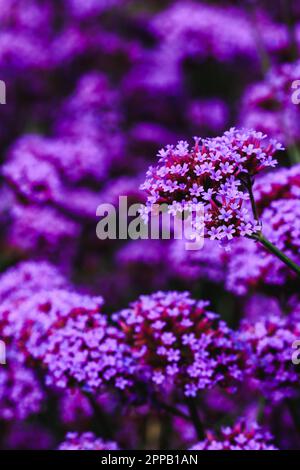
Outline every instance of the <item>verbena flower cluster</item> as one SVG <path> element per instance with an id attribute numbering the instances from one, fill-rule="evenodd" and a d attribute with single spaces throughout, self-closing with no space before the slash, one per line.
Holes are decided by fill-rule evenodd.
<path id="1" fill-rule="evenodd" d="M 251 178 L 266 168 L 275 166 L 277 162 L 274 156 L 277 150 L 283 150 L 282 146 L 275 141 L 267 141 L 266 136 L 259 132 L 235 129 L 233 128 L 220 137 L 209 139 L 200 139 L 196 138 L 194 146 L 190 149 L 188 143 L 182 140 L 175 146 L 169 146 L 159 152 L 159 164 L 155 167 L 150 167 L 147 173 L 147 178 L 141 189 L 146 190 L 149 195 L 147 208 L 144 214 L 145 218 L 151 211 L 154 204 L 167 204 L 171 214 L 192 209 L 193 205 L 203 204 L 204 208 L 203 221 L 197 222 L 197 230 L 201 231 L 203 225 L 206 236 L 212 240 L 230 240 L 234 237 L 251 235 L 259 229 L 256 221 L 245 203 L 249 198 L 247 187 Z"/>
<path id="2" fill-rule="evenodd" d="M 64 388 L 77 383 L 87 390 L 99 389 L 103 382 L 108 382 L 113 379 L 117 387 L 122 388 L 126 385 L 126 380 L 118 375 L 126 369 L 126 362 L 122 352 L 122 333 L 115 328 L 110 326 L 105 316 L 101 314 L 101 308 L 104 300 L 100 297 L 92 297 L 71 292 L 67 290 L 48 290 L 32 295 L 12 310 L 8 315 L 7 325 L 3 330 L 4 335 L 15 339 L 26 360 L 34 359 L 47 368 L 46 384 Z"/>
<path id="3" fill-rule="evenodd" d="M 299 368 L 294 365 L 291 360 L 291 346 L 299 337 L 300 332 L 299 315 L 292 315 L 292 319 L 288 316 L 284 317 L 270 314 L 267 318 L 264 318 L 255 322 L 245 320 L 242 324 L 240 335 L 241 341 L 245 342 L 249 347 L 249 356 L 250 360 L 251 376 L 256 382 L 262 393 L 270 400 L 279 401 L 298 394 L 297 390 L 299 381 Z"/>
<path id="4" fill-rule="evenodd" d="M 211 388 L 216 385 L 220 385 L 230 390 L 234 390 L 235 385 L 243 379 L 243 352 L 234 338 L 234 334 L 216 314 L 208 310 L 209 302 L 193 300 L 188 293 L 168 292 L 158 292 L 149 296 L 143 296 L 128 309 L 120 312 L 116 315 L 115 319 L 121 326 L 126 336 L 125 340 L 138 364 L 138 373 L 142 376 L 148 376 L 157 386 L 166 388 L 175 386 L 177 390 L 182 388 L 185 396 L 196 396 L 198 391 Z"/>
<path id="5" fill-rule="evenodd" d="M 276 450 L 276 447 L 272 444 L 273 439 L 272 435 L 262 429 L 255 423 L 251 423 L 251 426 L 242 421 L 237 423 L 232 427 L 222 427 L 219 433 L 217 434 L 213 432 L 208 432 L 205 440 L 194 445 L 190 450 Z"/>
<path id="6" fill-rule="evenodd" d="M 299 79 L 300 69 L 300 61 L 293 64 L 289 63 L 274 66 L 268 73 L 264 81 L 251 86 L 245 93 L 243 100 L 241 118 L 242 125 L 249 127 L 253 127 L 279 139 L 287 145 L 299 141 L 299 106 L 293 102 L 293 93 L 295 93 L 295 99 L 298 100 L 300 95 L 295 92 L 298 90 L 292 88 L 293 83 Z"/>

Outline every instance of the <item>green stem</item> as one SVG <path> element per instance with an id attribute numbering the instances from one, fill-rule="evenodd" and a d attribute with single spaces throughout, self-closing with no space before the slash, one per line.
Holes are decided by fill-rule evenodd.
<path id="1" fill-rule="evenodd" d="M 254 234 L 252 238 L 258 241 L 270 252 L 276 256 L 293 271 L 299 276 L 300 276 L 300 266 L 295 263 L 280 250 L 268 240 L 264 237 L 262 233 Z"/>
<path id="2" fill-rule="evenodd" d="M 247 181 L 246 183 L 250 198 L 251 205 L 253 214 L 256 221 L 259 222 L 259 219 L 258 212 L 254 196 L 253 191 L 253 184 L 251 180 L 251 176 L 249 175 L 247 175 Z"/>

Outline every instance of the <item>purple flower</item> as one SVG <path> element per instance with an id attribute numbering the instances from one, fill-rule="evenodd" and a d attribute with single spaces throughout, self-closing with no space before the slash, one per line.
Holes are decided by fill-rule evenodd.
<path id="1" fill-rule="evenodd" d="M 223 131 L 226 127 L 227 122 L 228 124 L 228 109 L 226 105 L 222 100 L 218 99 L 208 99 L 204 100 L 195 100 L 188 104 L 187 117 L 193 129 L 197 132 L 205 130 L 212 133 Z"/>
<path id="2" fill-rule="evenodd" d="M 74 425 L 79 423 L 83 423 L 88 420 L 93 416 L 93 410 L 88 398 L 80 389 L 67 389 L 64 395 L 60 399 L 59 407 L 60 415 L 60 420 L 65 424 L 69 425 Z"/>

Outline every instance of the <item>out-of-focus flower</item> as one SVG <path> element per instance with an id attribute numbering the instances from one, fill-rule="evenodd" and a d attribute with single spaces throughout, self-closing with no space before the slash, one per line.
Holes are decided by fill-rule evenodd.
<path id="1" fill-rule="evenodd" d="M 84 142 L 97 145 L 99 162 L 102 165 L 111 165 L 115 159 L 123 155 L 125 143 L 122 134 L 121 127 L 121 112 L 119 108 L 119 99 L 117 93 L 113 91 L 106 76 L 97 72 L 91 72 L 80 77 L 73 93 L 70 97 L 66 99 L 59 111 L 55 125 L 56 135 L 65 140 L 71 139 L 71 143 L 78 142 L 82 145 Z M 95 164 L 90 157 L 89 163 L 96 170 Z M 81 165 L 87 165 L 83 156 Z"/>
<path id="2" fill-rule="evenodd" d="M 76 248 L 79 235 L 81 231 L 79 224 L 58 211 L 52 207 L 31 205 L 25 206 L 15 204 L 11 211 L 11 226 L 8 231 L 9 241 L 9 245 L 19 251 L 31 255 L 32 259 L 37 258 L 45 258 L 65 268 L 69 266 L 71 260 Z"/>
<path id="3" fill-rule="evenodd" d="M 273 23 L 266 14 L 258 16 L 255 26 L 246 11 L 236 7 L 223 7 L 187 1 L 182 3 L 177 1 L 154 18 L 152 24 L 155 34 L 164 41 L 165 47 L 173 48 L 173 53 L 177 60 L 190 57 L 202 58 L 212 57 L 222 62 L 231 61 L 237 58 L 247 57 L 253 59 L 258 59 L 257 51 L 256 36 L 259 31 L 261 40 L 268 51 L 273 52 L 284 50 L 288 42 L 287 28 L 283 25 Z"/>
<path id="4" fill-rule="evenodd" d="M 63 288 L 67 288 L 69 284 L 65 277 L 60 272 L 56 267 L 45 261 L 36 262 L 32 261 L 28 261 L 26 262 L 22 262 L 8 269 L 0 278 L 0 298 L 2 303 L 5 300 L 14 301 L 18 301 L 26 298 L 34 294 L 38 291 Z"/>
<path id="5" fill-rule="evenodd" d="M 18 316 L 17 312 L 22 303 L 41 292 L 50 291 L 54 289 L 65 289 L 66 292 L 72 289 L 70 284 L 67 280 L 56 267 L 44 261 L 30 261 L 26 262 L 22 262 L 6 271 L 0 278 L 0 297 L 1 301 L 0 310 L 0 322 L 1 336 L 10 343 L 15 342 L 15 330 L 11 316 L 16 316 L 22 325 L 22 321 Z"/>
<path id="6" fill-rule="evenodd" d="M 262 293 L 255 293 L 247 299 L 244 305 L 243 313 L 245 318 L 249 321 L 255 322 L 262 318 L 266 318 L 270 316 L 280 316 L 282 313 L 279 300 L 275 297 L 271 297 L 266 295 Z"/>
<path id="7" fill-rule="evenodd" d="M 276 450 L 276 448 L 273 444 L 273 436 L 255 423 L 248 424 L 244 421 L 240 421 L 231 427 L 222 427 L 219 433 L 215 433 L 212 431 L 207 432 L 207 436 L 205 440 L 194 445 L 190 450 Z"/>
<path id="8" fill-rule="evenodd" d="M 93 18 L 101 13 L 105 12 L 106 10 L 116 6 L 120 7 L 123 2 L 124 4 L 126 0 L 66 0 L 66 4 L 72 15 L 81 19 Z"/>
<path id="9" fill-rule="evenodd" d="M 154 383 L 158 388 L 162 387 L 166 389 L 174 386 L 187 396 L 195 396 L 199 390 L 211 388 L 216 385 L 220 385 L 231 391 L 243 379 L 243 354 L 235 339 L 235 335 L 218 316 L 208 310 L 209 302 L 193 300 L 187 292 L 158 292 L 149 296 L 142 296 L 128 308 L 114 315 L 114 320 L 118 322 L 124 333 L 132 354 L 137 364 L 136 376 Z"/>
<path id="10" fill-rule="evenodd" d="M 5 436 L 3 446 L 5 449 L 12 450 L 48 450 L 53 448 L 54 442 L 54 437 L 51 433 L 49 429 L 39 424 L 21 421 L 16 421 L 11 423 L 10 427 Z"/>
<path id="11" fill-rule="evenodd" d="M 207 239 L 204 243 L 203 249 L 192 251 L 186 250 L 184 241 L 177 240 L 172 243 L 169 250 L 168 258 L 168 262 L 171 267 L 172 275 L 176 278 L 186 281 L 201 279 L 210 281 L 216 283 L 223 283 L 226 278 L 226 270 L 227 262 L 231 255 L 231 254 L 214 241 Z"/>
<path id="12" fill-rule="evenodd" d="M 27 73 L 52 69 L 54 64 L 50 54 L 47 54 L 47 48 L 51 39 L 51 35 L 53 23 L 53 10 L 51 2 L 39 2 L 35 0 L 26 1 L 22 0 L 14 1 L 10 0 L 6 1 L 2 0 L 0 6 L 0 19 L 1 23 L 0 44 L 0 63 L 4 73 L 8 72 L 12 75 L 20 73 Z"/>
<path id="13" fill-rule="evenodd" d="M 232 245 L 232 250 L 227 265 L 226 285 L 229 290 L 238 295 L 245 295 L 249 289 L 261 287 L 267 285 L 280 286 L 284 286 L 288 280 L 295 280 L 295 274 L 289 269 L 278 259 L 258 244 L 246 239 L 241 239 L 235 241 Z M 263 212 L 261 218 L 264 232 L 267 238 L 290 258 L 297 263 L 300 263 L 299 251 L 300 217 L 300 201 L 297 199 L 280 199 L 271 203 Z"/>
<path id="14" fill-rule="evenodd" d="M 298 199 L 300 195 L 300 164 L 296 164 L 289 168 L 279 168 L 274 171 L 267 173 L 262 176 L 257 178 L 254 185 L 254 197 L 259 210 L 261 211 L 269 206 L 271 202 L 280 199 Z"/>
<path id="15" fill-rule="evenodd" d="M 99 201 L 104 201 L 117 207 L 119 203 L 119 196 L 127 196 L 127 204 L 134 203 L 145 203 L 145 194 L 141 191 L 138 188 L 142 180 L 142 175 L 136 176 L 122 176 L 117 178 L 111 179 L 103 189 L 99 197 Z"/>
<path id="16" fill-rule="evenodd" d="M 41 194 L 44 195 L 43 187 L 45 184 L 44 174 L 49 175 L 49 187 L 52 178 L 53 191 L 48 190 L 52 200 L 57 200 L 57 195 L 62 189 L 58 182 L 55 182 L 55 178 L 63 177 L 67 184 L 75 184 L 87 180 L 96 182 L 100 181 L 107 175 L 109 164 L 105 150 L 100 147 L 92 140 L 85 138 L 78 140 L 73 140 L 67 137 L 63 138 L 45 138 L 35 135 L 26 135 L 16 143 L 9 156 L 10 161 L 4 168 L 4 173 L 12 184 L 18 185 L 19 190 L 26 196 L 32 197 L 26 188 L 26 181 L 35 180 L 35 186 L 31 191 L 35 190 L 36 196 L 40 202 Z M 12 172 L 12 164 L 14 167 Z"/>
<path id="17" fill-rule="evenodd" d="M 16 144 L 12 150 L 7 163 L 3 165 L 2 169 L 4 177 L 9 185 L 15 190 L 18 195 L 24 198 L 29 202 L 34 202 L 49 203 L 57 200 L 59 194 L 62 190 L 62 184 L 60 180 L 59 175 L 55 167 L 50 162 L 39 160 L 38 156 L 33 153 L 30 144 L 32 140 L 30 138 L 28 147 L 28 137 L 20 143 Z"/>
<path id="18" fill-rule="evenodd" d="M 29 360 L 33 359 L 47 370 L 46 384 L 62 388 L 70 387 L 77 384 L 89 391 L 99 390 L 103 384 L 113 383 L 117 388 L 124 389 L 129 383 L 126 377 L 132 375 L 130 353 L 124 342 L 124 334 L 115 327 L 109 325 L 107 317 L 100 313 L 103 302 L 102 297 L 91 297 L 64 290 L 49 290 L 33 295 L 8 313 L 7 324 L 3 330 L 5 337 L 10 337 L 16 340 L 23 355 Z"/>
<path id="19" fill-rule="evenodd" d="M 130 132 L 130 142 L 131 146 L 135 152 L 139 155 L 152 157 L 154 151 L 162 145 L 166 145 L 171 142 L 177 143 L 178 139 L 175 134 L 171 132 L 168 128 L 154 122 L 139 122 L 133 126 Z"/>
<path id="20" fill-rule="evenodd" d="M 82 434 L 75 432 L 71 432 L 66 435 L 65 441 L 59 445 L 58 450 L 97 450 L 95 451 L 104 450 L 119 450 L 118 445 L 114 442 L 108 441 L 104 441 L 100 438 L 95 436 L 95 434 L 91 432 L 86 432 Z"/>
<path id="21" fill-rule="evenodd" d="M 195 132 L 203 131 L 207 131 L 211 133 L 216 133 L 224 131 L 228 122 L 228 108 L 225 103 L 225 102 L 219 99 L 215 98 L 216 99 L 209 99 L 195 100 L 190 103 L 188 107 L 187 113 L 187 117 L 192 127 Z"/>
<path id="22" fill-rule="evenodd" d="M 88 310 L 79 309 L 79 312 L 70 312 L 67 318 L 58 325 L 54 325 L 48 333 L 48 339 L 45 354 L 42 359 L 48 370 L 47 383 L 61 388 L 70 387 L 75 382 L 86 390 L 91 391 L 99 390 L 110 383 L 114 384 L 116 388 L 125 389 L 131 383 L 126 377 L 132 373 L 130 352 L 124 344 L 123 334 L 114 327 L 109 325 L 105 316 Z M 30 348 L 34 355 L 36 350 Z"/>
<path id="23" fill-rule="evenodd" d="M 45 395 L 37 379 L 33 370 L 25 366 L 22 356 L 14 352 L 10 353 L 6 365 L 1 365 L 0 370 L 0 420 L 9 421 L 13 421 L 24 420 L 29 416 L 40 412 Z"/>
<path id="24" fill-rule="evenodd" d="M 116 171 L 125 151 L 125 146 L 121 131 L 119 104 L 118 98 L 110 86 L 107 78 L 101 73 L 91 72 L 80 77 L 72 95 L 65 100 L 59 111 L 53 124 L 55 131 L 54 136 L 44 137 L 29 134 L 17 140 L 10 149 L 2 169 L 6 184 L 11 190 L 14 197 L 9 212 L 10 220 L 7 229 L 7 245 L 31 257 L 48 259 L 57 263 L 67 269 L 80 247 L 80 236 L 90 221 L 95 219 L 96 210 L 100 202 L 100 191 L 112 168 Z"/>

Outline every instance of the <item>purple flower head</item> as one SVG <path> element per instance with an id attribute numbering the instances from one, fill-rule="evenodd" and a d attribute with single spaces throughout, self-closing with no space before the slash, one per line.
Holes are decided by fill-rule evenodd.
<path id="1" fill-rule="evenodd" d="M 206 279 L 216 283 L 224 283 L 226 276 L 226 271 L 227 261 L 230 257 L 230 251 L 229 253 L 215 241 L 210 240 L 206 240 L 202 250 L 189 251 L 185 249 L 185 242 L 181 240 L 176 240 L 171 244 L 168 255 L 168 261 L 172 270 L 172 275 L 184 281 L 189 280 Z"/>
<path id="2" fill-rule="evenodd" d="M 80 423 L 84 423 L 85 421 L 90 420 L 93 415 L 93 410 L 88 398 L 80 389 L 67 389 L 62 397 L 61 397 L 59 405 L 60 419 L 63 423 L 69 425 L 67 426 L 74 425 Z"/>
<path id="3" fill-rule="evenodd" d="M 293 92 L 292 85 L 294 81 L 299 80 L 300 74 L 300 61 L 290 64 L 291 63 L 273 67 L 263 82 L 252 85 L 247 89 L 243 99 L 243 103 L 241 115 L 241 123 L 243 126 L 250 127 L 268 134 L 269 136 L 279 140 L 288 146 L 293 145 L 299 141 L 300 123 L 300 115 L 299 106 L 292 102 L 292 98 Z"/>
<path id="4" fill-rule="evenodd" d="M 226 127 L 228 120 L 228 116 L 229 112 L 225 102 L 219 99 L 215 98 L 216 99 L 196 100 L 192 101 L 188 106 L 187 115 L 189 121 L 192 127 L 196 132 L 200 130 L 206 130 L 213 133 L 218 132 L 222 132 Z"/>
<path id="5" fill-rule="evenodd" d="M 25 199 L 29 202 L 38 203 L 47 203 L 56 201 L 60 192 L 62 191 L 62 184 L 60 180 L 59 175 L 55 167 L 49 162 L 41 160 L 32 145 L 36 141 L 31 137 L 26 137 L 14 145 L 10 153 L 8 161 L 4 165 L 2 170 L 4 177 L 11 188 L 21 197 Z M 38 152 L 42 151 L 38 146 Z"/>
<path id="6" fill-rule="evenodd" d="M 47 339 L 52 327 L 64 323 L 69 315 L 79 313 L 86 310 L 91 312 L 98 313 L 103 303 L 102 297 L 97 297 L 93 298 L 88 296 L 78 294 L 66 289 L 51 289 L 51 286 L 48 291 L 46 289 L 32 293 L 20 302 L 16 303 L 9 313 L 7 320 L 7 328 L 3 331 L 6 337 L 10 337 L 18 341 L 20 349 L 28 356 L 28 354 L 40 360 L 42 359 L 47 348 Z"/>
<path id="7" fill-rule="evenodd" d="M 100 312 L 104 300 L 100 297 L 91 297 L 64 290 L 52 290 L 48 291 L 42 291 L 32 296 L 7 313 L 7 325 L 4 330 L 6 336 L 14 338 L 17 342 L 22 353 L 29 360 L 34 360 L 47 370 L 46 384 L 62 388 L 72 387 L 77 384 L 90 391 L 99 390 L 104 384 L 113 383 L 119 388 L 124 388 L 130 383 L 125 378 L 132 372 L 130 368 L 132 362 L 127 348 L 124 344 L 122 332 L 108 323 L 107 317 Z"/>
<path id="8" fill-rule="evenodd" d="M 209 302 L 193 300 L 187 292 L 158 292 L 149 296 L 142 296 L 127 309 L 118 313 L 114 317 L 124 332 L 127 343 L 136 362 L 136 369 L 135 374 L 154 382 L 159 388 L 172 385 L 180 389 L 187 396 L 195 396 L 199 390 L 211 388 L 216 385 L 220 385 L 229 390 L 234 388 L 242 379 L 243 355 L 235 339 L 235 334 L 213 313 L 208 310 Z"/>
<path id="9" fill-rule="evenodd" d="M 240 236 L 251 235 L 258 230 L 257 222 L 253 218 L 247 204 L 249 199 L 247 188 L 252 178 L 266 168 L 275 166 L 277 162 L 273 157 L 277 150 L 282 150 L 281 145 L 276 142 L 266 140 L 266 136 L 259 132 L 243 130 L 232 129 L 220 137 L 208 139 L 195 138 L 195 144 L 191 149 L 186 141 L 180 141 L 176 147 L 170 145 L 159 152 L 159 162 L 157 166 L 149 168 L 145 183 L 140 187 L 148 193 L 148 202 L 143 214 L 146 220 L 154 204 L 168 204 L 171 215 L 191 209 L 195 204 L 203 205 L 205 213 L 204 219 L 199 223 L 204 230 L 205 236 L 212 239 L 227 240 Z"/>
<path id="10" fill-rule="evenodd" d="M 80 19 L 84 20 L 88 18 L 93 18 L 98 15 L 115 6 L 121 7 L 119 6 L 127 0 L 66 0 L 67 7 L 70 9 L 72 15 Z"/>
<path id="11" fill-rule="evenodd" d="M 50 172 L 50 167 L 54 167 L 51 172 L 55 175 L 55 170 L 58 174 L 58 177 L 62 177 L 68 184 L 75 184 L 84 181 L 92 181 L 97 182 L 102 180 L 107 174 L 109 161 L 106 161 L 106 155 L 104 149 L 99 148 L 94 141 L 83 137 L 77 140 L 69 138 L 68 136 L 59 138 L 46 138 L 35 135 L 26 135 L 16 143 L 11 153 L 10 157 L 13 163 L 25 177 L 25 172 L 28 172 L 27 180 L 31 177 L 29 171 L 30 167 L 34 160 L 30 158 L 37 159 L 36 163 L 40 168 L 40 173 L 45 167 L 45 173 Z M 42 179 L 42 172 L 38 177 L 35 175 L 31 176 L 35 179 L 37 188 L 43 194 L 42 189 L 38 187 L 38 184 L 43 185 L 43 180 L 39 183 L 38 178 Z M 57 199 L 56 193 L 62 190 L 56 182 L 57 189 L 52 191 L 53 197 Z M 7 178 L 11 181 L 11 171 L 6 169 Z M 20 168 L 20 163 L 25 160 L 24 166 Z M 25 167 L 27 158 L 29 159 L 28 166 Z M 38 201 L 42 200 L 37 193 Z M 22 183 L 20 178 L 20 185 Z"/>
<path id="12" fill-rule="evenodd" d="M 283 286 L 289 281 L 295 281 L 295 274 L 289 269 L 278 259 L 258 244 L 246 239 L 241 239 L 235 241 L 231 248 L 230 258 L 228 257 L 226 281 L 227 288 L 234 293 L 240 295 L 247 293 L 249 289 L 253 288 L 262 287 L 266 285 Z M 300 262 L 299 249 L 300 219 L 300 203 L 299 199 L 281 199 L 273 201 L 262 213 L 261 218 L 265 236 L 276 246 L 294 261 L 299 264 Z"/>
<path id="13" fill-rule="evenodd" d="M 260 320 L 254 323 L 246 320 L 242 323 L 240 333 L 240 338 L 248 350 L 249 358 L 249 372 L 251 376 L 256 382 L 259 388 L 268 399 L 274 401 L 279 401 L 298 394 L 297 390 L 299 382 L 299 371 L 296 366 L 292 362 L 292 346 L 295 340 L 299 339 L 300 333 L 299 315 L 294 315 L 283 317 L 276 315 L 270 315 L 268 318 Z"/>
<path id="14" fill-rule="evenodd" d="M 243 419 L 231 427 L 222 427 L 220 431 L 217 433 L 211 431 L 207 432 L 207 436 L 205 440 L 194 445 L 190 450 L 276 450 L 276 447 L 272 444 L 273 436 L 268 432 L 259 427 L 256 423 L 246 423 Z"/>
<path id="15" fill-rule="evenodd" d="M 47 262 L 43 261 L 36 262 L 32 261 L 22 262 L 6 271 L 0 278 L 0 297 L 1 301 L 0 312 L 0 322 L 1 336 L 5 338 L 8 343 L 12 342 L 16 339 L 15 334 L 22 322 L 18 317 L 19 325 L 16 330 L 14 326 L 14 322 L 13 318 L 18 315 L 17 313 L 23 302 L 27 301 L 33 296 L 40 292 L 56 289 L 67 289 L 71 290 L 71 286 L 65 277 L 60 273 L 58 269 Z"/>
<path id="16" fill-rule="evenodd" d="M 9 72 L 11 76 L 18 73 L 34 72 L 52 69 L 54 64 L 49 53 L 47 55 L 47 48 L 51 39 L 51 33 L 53 22 L 53 8 L 50 1 L 40 2 L 36 0 L 18 0 L 18 2 L 11 0 L 1 1 L 0 10 L 1 33 L 0 34 L 0 61 L 1 69 Z"/>
<path id="17" fill-rule="evenodd" d="M 26 262 L 22 262 L 7 270 L 0 278 L 0 298 L 2 303 L 4 300 L 15 301 L 25 299 L 38 291 L 63 288 L 67 288 L 69 283 L 56 267 L 45 261 L 36 262 L 32 261 L 28 261 Z"/>
<path id="18" fill-rule="evenodd" d="M 152 25 L 154 32 L 163 42 L 165 48 L 169 47 L 178 60 L 191 57 L 204 59 L 208 57 L 212 57 L 220 62 L 231 61 L 235 59 L 245 57 L 256 60 L 258 59 L 257 46 L 255 39 L 255 31 L 253 23 L 243 8 L 213 5 L 208 5 L 204 2 L 197 3 L 190 1 L 177 1 L 153 18 Z M 255 27 L 259 29 L 264 46 L 269 52 L 275 52 L 284 49 L 288 43 L 287 29 L 284 25 L 275 23 L 264 13 L 257 18 Z"/>
<path id="19" fill-rule="evenodd" d="M 11 423 L 9 431 L 6 434 L 3 446 L 4 447 L 9 450 L 48 450 L 53 448 L 54 437 L 49 430 L 49 429 L 44 426 L 38 424 L 34 422 L 33 423 L 26 421 L 16 421 Z"/>
<path id="20" fill-rule="evenodd" d="M 0 420 L 9 421 L 18 421 L 26 419 L 28 416 L 41 412 L 42 404 L 45 399 L 44 393 L 37 379 L 33 370 L 25 366 L 22 356 L 18 354 L 15 351 L 10 353 L 7 359 L 7 364 L 0 366 Z"/>
<path id="21" fill-rule="evenodd" d="M 54 325 L 48 333 L 48 339 L 43 361 L 48 369 L 47 384 L 54 385 L 59 388 L 72 387 L 72 384 L 77 383 L 86 390 L 95 392 L 111 383 L 116 387 L 123 390 L 132 383 L 127 379 L 131 371 L 131 365 L 130 352 L 124 344 L 123 334 L 117 328 L 110 326 L 105 316 L 90 310 L 80 309 L 77 313 L 69 315 L 64 322 Z"/>
<path id="22" fill-rule="evenodd" d="M 72 451 L 77 450 L 93 450 L 97 451 L 102 450 L 119 450 L 118 445 L 114 442 L 104 441 L 100 438 L 95 436 L 95 434 L 91 432 L 87 432 L 80 434 L 76 432 L 69 432 L 66 436 L 64 441 L 59 445 L 58 450 L 68 450 Z"/>

